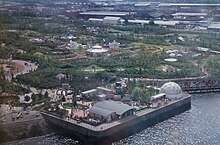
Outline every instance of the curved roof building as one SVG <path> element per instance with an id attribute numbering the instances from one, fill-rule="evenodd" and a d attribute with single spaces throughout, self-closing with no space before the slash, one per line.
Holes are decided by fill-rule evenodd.
<path id="1" fill-rule="evenodd" d="M 101 101 L 96 103 L 89 109 L 89 113 L 91 117 L 98 118 L 102 120 L 104 119 L 105 120 L 108 122 L 115 119 L 115 118 L 119 118 L 119 119 L 133 114 L 135 109 L 135 108 L 132 107 L 126 104 L 121 103 L 117 103 L 114 101 Z"/>
<path id="2" fill-rule="evenodd" d="M 107 54 L 108 50 L 109 49 L 102 48 L 102 46 L 98 45 L 94 45 L 92 48 L 87 50 L 87 53 L 94 57 L 103 56 L 105 56 Z"/>
<path id="3" fill-rule="evenodd" d="M 160 93 L 164 93 L 166 94 L 166 98 L 171 99 L 176 99 L 177 97 L 177 99 L 182 97 L 183 95 L 181 87 L 176 83 L 174 82 L 167 82 L 169 83 L 165 83 L 162 87 L 161 86 Z"/>

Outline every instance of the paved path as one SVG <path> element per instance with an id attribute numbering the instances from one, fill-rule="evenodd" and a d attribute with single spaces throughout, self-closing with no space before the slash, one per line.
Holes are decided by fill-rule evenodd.
<path id="1" fill-rule="evenodd" d="M 14 70 L 10 70 L 6 71 L 5 76 L 7 80 L 11 81 L 12 77 L 13 74 L 13 77 L 15 77 L 21 74 L 25 74 L 30 72 L 31 71 L 35 71 L 38 67 L 38 65 L 37 64 L 22 60 L 5 60 L 11 63 L 12 65 L 16 67 Z"/>
<path id="2" fill-rule="evenodd" d="M 30 61 L 18 60 L 13 60 L 7 59 L 9 60 L 4 60 L 2 61 L 7 62 L 9 63 L 16 68 L 13 70 L 7 69 L 7 70 L 4 75 L 5 75 L 5 78 L 10 81 L 12 80 L 12 76 L 15 77 L 22 74 L 26 74 L 32 71 L 34 71 L 38 69 L 38 65 L 36 63 L 28 62 Z M 30 103 L 32 102 L 32 99 L 31 99 L 27 102 L 25 100 L 25 96 L 29 96 L 31 98 L 31 96 L 33 93 L 36 94 L 38 93 L 36 89 L 32 87 L 29 89 L 33 92 L 27 94 L 21 95 L 18 96 L 20 100 L 19 99 L 20 103 Z M 27 86 L 23 85 L 21 86 L 24 88 L 28 88 Z"/>

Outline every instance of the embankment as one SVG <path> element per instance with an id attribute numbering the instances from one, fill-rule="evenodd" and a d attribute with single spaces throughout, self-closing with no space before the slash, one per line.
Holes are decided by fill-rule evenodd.
<path id="1" fill-rule="evenodd" d="M 36 119 L 19 122 L 8 123 L 3 124 L 2 122 L 0 125 L 0 143 L 12 141 L 16 140 L 20 140 L 26 138 L 27 138 L 44 135 L 52 132 L 52 131 L 42 117 L 40 117 Z"/>

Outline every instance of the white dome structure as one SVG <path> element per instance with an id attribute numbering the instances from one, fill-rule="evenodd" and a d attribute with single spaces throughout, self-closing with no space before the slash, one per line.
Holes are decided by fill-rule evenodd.
<path id="1" fill-rule="evenodd" d="M 167 82 L 169 83 L 165 83 L 160 89 L 160 93 L 164 93 L 166 94 L 166 98 L 171 99 L 177 99 L 182 97 L 183 96 L 181 87 L 176 83 L 174 82 Z"/>

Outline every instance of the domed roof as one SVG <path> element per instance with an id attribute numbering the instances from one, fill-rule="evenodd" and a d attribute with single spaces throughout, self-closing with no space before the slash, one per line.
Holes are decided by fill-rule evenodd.
<path id="1" fill-rule="evenodd" d="M 167 95 L 177 95 L 182 94 L 182 92 L 181 88 L 177 83 L 173 82 L 167 82 L 169 83 L 165 83 L 161 88 L 160 93 L 165 93 Z"/>

